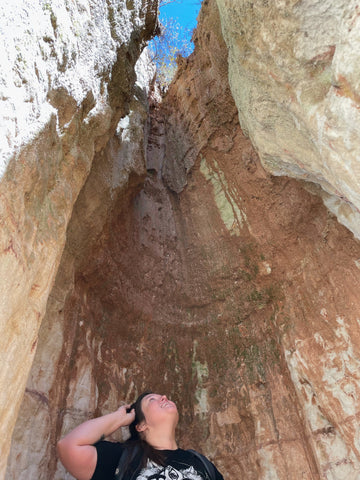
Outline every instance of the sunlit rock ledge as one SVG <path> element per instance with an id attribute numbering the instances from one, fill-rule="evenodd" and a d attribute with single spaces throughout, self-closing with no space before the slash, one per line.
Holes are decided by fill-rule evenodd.
<path id="1" fill-rule="evenodd" d="M 233 96 L 238 108 L 240 123 L 251 139 L 265 168 L 274 175 L 283 175 L 300 179 L 319 185 L 318 193 L 330 211 L 360 239 L 360 82 L 360 20 L 357 2 L 325 0 L 321 2 L 303 1 L 273 2 L 252 2 L 241 0 L 235 4 L 232 0 L 217 0 L 221 19 L 223 35 L 228 48 L 229 64 L 229 80 Z"/>

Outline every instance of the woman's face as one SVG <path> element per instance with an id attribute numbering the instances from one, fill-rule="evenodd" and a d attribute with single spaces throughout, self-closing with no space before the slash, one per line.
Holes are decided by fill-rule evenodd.
<path id="1" fill-rule="evenodd" d="M 155 394 L 152 393 L 147 395 L 142 399 L 141 404 L 141 408 L 143 413 L 145 417 L 145 421 L 148 426 L 156 427 L 166 422 L 172 423 L 176 426 L 178 419 L 178 413 L 177 408 L 174 402 L 170 401 L 165 395 Z"/>

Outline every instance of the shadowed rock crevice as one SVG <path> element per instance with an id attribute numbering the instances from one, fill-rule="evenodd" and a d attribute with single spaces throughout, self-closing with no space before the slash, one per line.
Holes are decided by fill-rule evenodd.
<path id="1" fill-rule="evenodd" d="M 92 168 L 74 206 L 66 234 L 66 243 L 40 332 L 36 354 L 15 431 L 8 466 L 8 478 L 64 478 L 65 472 L 55 457 L 55 440 L 85 419 L 110 412 L 146 388 L 165 393 L 178 403 L 181 418 L 178 441 L 183 448 L 197 448 L 214 460 L 226 479 L 357 479 L 360 468 L 357 435 L 359 383 L 358 379 L 359 337 L 359 291 L 360 244 L 349 231 L 328 211 L 310 183 L 285 176 L 276 178 L 264 169 L 257 152 L 239 125 L 239 103 L 231 76 L 231 90 L 228 81 L 228 52 L 235 47 L 251 52 L 243 37 L 231 47 L 215 1 L 205 1 L 194 38 L 196 51 L 187 59 L 180 59 L 177 77 L 160 103 L 155 92 L 137 85 L 124 99 L 130 113 L 116 125 L 110 122 L 111 138 L 99 136 Z M 329 68 L 334 49 L 315 61 L 319 70 Z M 122 439 L 126 432 L 118 431 L 112 438 Z M 246 38 L 254 28 L 248 25 Z M 240 119 L 249 114 L 240 110 Z"/>

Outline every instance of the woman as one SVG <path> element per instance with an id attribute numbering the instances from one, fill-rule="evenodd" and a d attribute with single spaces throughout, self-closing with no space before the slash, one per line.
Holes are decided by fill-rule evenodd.
<path id="1" fill-rule="evenodd" d="M 197 480 L 223 480 L 222 476 L 210 462 L 195 452 L 178 448 L 175 437 L 175 431 L 179 417 L 176 405 L 165 396 L 148 392 L 139 396 L 134 404 L 120 407 L 117 411 L 95 419 L 90 420 L 80 425 L 58 442 L 58 453 L 63 464 L 70 473 L 79 480 L 113 480 L 120 477 L 124 480 Z M 124 443 L 102 441 L 104 438 L 122 426 L 129 426 L 130 432 L 130 438 Z"/>

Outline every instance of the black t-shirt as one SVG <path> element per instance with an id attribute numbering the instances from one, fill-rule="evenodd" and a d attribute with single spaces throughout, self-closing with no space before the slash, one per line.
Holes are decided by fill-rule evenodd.
<path id="1" fill-rule="evenodd" d="M 153 463 L 149 463 L 146 468 L 142 469 L 132 480 L 162 480 L 206 480 L 206 471 L 202 461 L 193 454 L 186 450 L 178 449 L 176 450 L 167 450 L 163 451 L 165 458 L 165 466 L 160 466 Z M 91 480 L 114 480 L 115 471 L 119 462 L 120 457 L 123 451 L 123 447 L 121 443 L 102 441 L 95 444 L 97 451 L 97 465 L 93 476 Z M 216 475 L 216 480 L 223 480 L 222 476 L 215 467 Z M 128 474 L 123 480 L 130 480 Z"/>

